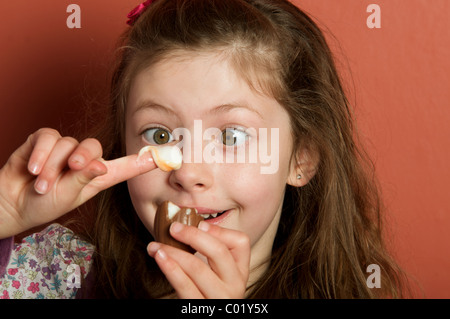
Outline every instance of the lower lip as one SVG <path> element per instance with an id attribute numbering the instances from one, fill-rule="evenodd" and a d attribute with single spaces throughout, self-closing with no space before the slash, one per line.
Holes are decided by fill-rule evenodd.
<path id="1" fill-rule="evenodd" d="M 227 210 L 226 212 L 221 215 L 216 217 L 217 218 L 212 218 L 204 221 L 207 222 L 211 224 L 217 224 L 221 223 L 226 219 L 227 219 L 230 214 L 231 214 L 231 210 Z"/>

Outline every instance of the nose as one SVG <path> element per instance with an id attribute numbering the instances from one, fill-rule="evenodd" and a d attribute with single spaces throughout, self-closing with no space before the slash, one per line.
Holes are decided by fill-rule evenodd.
<path id="1" fill-rule="evenodd" d="M 171 172 L 169 180 L 170 185 L 174 188 L 180 191 L 191 192 L 197 192 L 204 191 L 208 189 L 212 186 L 213 182 L 213 175 L 210 169 L 207 164 L 203 163 L 183 163 L 180 169 Z"/>

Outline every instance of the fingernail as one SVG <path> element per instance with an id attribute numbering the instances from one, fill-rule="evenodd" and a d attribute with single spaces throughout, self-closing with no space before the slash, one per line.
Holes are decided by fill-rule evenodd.
<path id="1" fill-rule="evenodd" d="M 154 161 L 150 151 L 146 148 L 142 148 L 144 149 L 141 149 L 136 160 L 139 166 L 147 165 L 149 162 L 153 162 Z"/>
<path id="2" fill-rule="evenodd" d="M 161 248 L 161 245 L 155 242 L 153 242 L 149 244 L 148 248 L 148 252 L 153 255 Z"/>
<path id="3" fill-rule="evenodd" d="M 32 163 L 34 164 L 30 164 L 29 169 L 31 173 L 35 175 L 37 174 L 39 169 L 39 165 L 36 163 Z"/>
<path id="4" fill-rule="evenodd" d="M 184 227 L 185 225 L 181 223 L 177 222 L 176 222 L 172 223 L 172 224 L 170 228 L 170 231 L 173 233 L 177 233 L 181 231 Z"/>
<path id="5" fill-rule="evenodd" d="M 85 162 L 85 160 L 83 156 L 79 155 L 74 155 L 71 159 L 72 162 L 77 164 L 82 167 L 84 166 Z"/>
<path id="6" fill-rule="evenodd" d="M 207 232 L 209 230 L 210 226 L 210 224 L 204 221 L 201 221 L 198 226 L 198 229 L 203 230 L 201 231 Z"/>
<path id="7" fill-rule="evenodd" d="M 167 256 L 165 252 L 161 249 L 159 249 L 156 254 L 162 259 L 165 259 L 163 260 L 167 259 Z"/>
<path id="8" fill-rule="evenodd" d="M 45 180 L 38 180 L 35 186 L 35 190 L 40 194 L 44 194 L 47 190 L 48 186 L 48 182 Z"/>

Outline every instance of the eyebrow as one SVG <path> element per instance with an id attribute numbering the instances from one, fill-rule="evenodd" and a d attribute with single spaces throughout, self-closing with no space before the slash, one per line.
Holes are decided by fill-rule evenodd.
<path id="1" fill-rule="evenodd" d="M 250 106 L 246 104 L 237 104 L 227 103 L 215 107 L 207 112 L 207 114 L 217 115 L 223 113 L 229 112 L 235 109 L 245 109 L 256 114 L 258 117 L 263 118 L 261 114 L 257 110 Z M 178 116 L 176 112 L 167 107 L 154 102 L 150 100 L 146 100 L 139 103 L 137 107 L 132 114 L 134 115 L 139 112 L 146 109 L 153 109 L 158 111 L 162 111 L 166 113 L 171 116 Z"/>
<path id="2" fill-rule="evenodd" d="M 262 116 L 257 110 L 250 106 L 246 104 L 230 104 L 226 103 L 228 104 L 223 104 L 216 107 L 209 111 L 208 113 L 212 114 L 216 114 L 228 112 L 235 109 L 245 109 L 250 111 L 254 113 L 260 117 L 262 120 Z"/>
<path id="3" fill-rule="evenodd" d="M 137 113 L 146 109 L 153 109 L 158 111 L 162 111 L 172 116 L 177 116 L 177 115 L 174 111 L 167 107 L 154 102 L 150 100 L 144 100 L 146 101 L 139 102 L 137 108 L 133 111 L 132 115 L 134 115 Z"/>

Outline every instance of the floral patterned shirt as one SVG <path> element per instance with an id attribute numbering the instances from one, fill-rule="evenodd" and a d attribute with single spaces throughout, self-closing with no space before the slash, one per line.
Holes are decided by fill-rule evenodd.
<path id="1" fill-rule="evenodd" d="M 81 286 L 82 278 L 86 277 L 90 269 L 94 247 L 76 236 L 72 231 L 58 224 L 52 224 L 40 232 L 24 238 L 20 244 L 13 243 L 12 238 L 0 240 L 0 299 L 42 299 L 55 298 L 62 299 L 75 298 L 77 291 Z"/>

